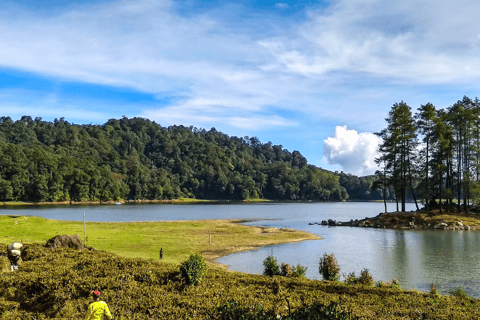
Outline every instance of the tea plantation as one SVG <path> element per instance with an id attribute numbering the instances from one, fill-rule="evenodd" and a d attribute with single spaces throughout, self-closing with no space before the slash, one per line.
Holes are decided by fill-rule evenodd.
<path id="1" fill-rule="evenodd" d="M 480 317 L 479 300 L 463 296 L 441 296 L 437 294 L 402 290 L 397 287 L 378 287 L 359 285 L 348 285 L 342 282 L 309 280 L 302 278 L 272 277 L 244 274 L 216 269 L 210 266 L 201 281 L 195 286 L 186 284 L 180 273 L 180 266 L 151 260 L 127 258 L 103 251 L 98 251 L 91 248 L 81 251 L 62 248 L 53 250 L 45 248 L 42 244 L 26 244 L 20 270 L 12 273 L 3 268 L 0 274 L 0 319 L 83 319 L 93 290 L 101 290 L 103 299 L 107 302 L 115 319 L 357 319 L 476 319 Z M 0 244 L 0 255 L 6 255 L 6 244 Z M 4 265 L 6 257 L 2 256 L 0 265 Z"/>

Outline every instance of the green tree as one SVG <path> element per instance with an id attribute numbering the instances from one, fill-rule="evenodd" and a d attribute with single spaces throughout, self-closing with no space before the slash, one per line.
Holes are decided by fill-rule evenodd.
<path id="1" fill-rule="evenodd" d="M 411 179 L 414 154 L 417 143 L 416 140 L 416 126 L 412 116 L 411 109 L 404 101 L 394 104 L 386 120 L 388 124 L 386 129 L 376 134 L 383 140 L 379 147 L 379 151 L 380 155 L 377 161 L 385 163 L 388 170 L 393 178 L 393 185 L 399 186 L 399 190 L 401 202 L 401 209 L 403 213 L 405 210 L 407 187 L 407 179 Z"/>

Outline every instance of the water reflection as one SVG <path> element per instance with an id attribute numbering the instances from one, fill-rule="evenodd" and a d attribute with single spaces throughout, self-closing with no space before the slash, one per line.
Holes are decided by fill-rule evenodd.
<path id="1" fill-rule="evenodd" d="M 311 279 L 321 279 L 318 269 L 319 258 L 325 253 L 334 253 L 339 263 L 343 277 L 352 272 L 358 275 L 363 268 L 368 268 L 374 279 L 386 282 L 395 278 L 399 280 L 402 287 L 408 289 L 416 289 L 429 292 L 431 284 L 435 284 L 442 294 L 449 293 L 459 287 L 463 288 L 471 296 L 480 297 L 480 277 L 479 270 L 480 254 L 476 249 L 480 243 L 479 233 L 471 232 L 436 231 L 432 230 L 423 231 L 372 229 L 338 228 L 318 227 L 327 229 L 329 234 L 324 240 L 309 241 L 261 248 L 255 251 L 240 253 L 218 259 L 218 262 L 231 265 L 231 269 L 246 272 L 261 274 L 263 270 L 262 261 L 268 254 L 273 253 L 280 263 L 300 264 L 308 267 L 307 277 Z"/>

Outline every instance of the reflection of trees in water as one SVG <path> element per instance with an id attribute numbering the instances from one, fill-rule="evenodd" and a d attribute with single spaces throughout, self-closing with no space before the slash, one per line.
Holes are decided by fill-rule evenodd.
<path id="1" fill-rule="evenodd" d="M 480 254 L 476 249 L 480 244 L 480 234 L 472 232 L 456 232 L 428 230 L 424 231 L 398 231 L 392 230 L 393 247 L 384 247 L 385 260 L 384 265 L 389 266 L 388 273 L 397 275 L 403 288 L 416 288 L 423 291 L 430 291 L 430 284 L 435 284 L 443 294 L 447 293 L 461 286 L 469 295 L 480 296 L 478 289 L 473 284 L 479 277 L 478 263 L 480 259 Z"/>

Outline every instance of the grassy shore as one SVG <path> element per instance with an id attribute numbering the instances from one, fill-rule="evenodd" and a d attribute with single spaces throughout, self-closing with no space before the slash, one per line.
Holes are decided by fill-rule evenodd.
<path id="1" fill-rule="evenodd" d="M 240 224 L 241 220 L 199 220 L 195 221 L 149 222 L 128 222 L 102 223 L 86 222 L 87 244 L 101 250 L 105 250 L 128 258 L 159 259 L 159 248 L 163 248 L 163 261 L 177 264 L 193 253 L 201 252 L 210 263 L 221 256 L 235 252 L 254 249 L 266 245 L 317 239 L 321 238 L 311 234 L 294 230 L 248 226 Z M 79 234 L 83 240 L 84 231 L 83 222 L 52 220 L 30 216 L 1 215 L 0 220 L 0 241 L 7 243 L 17 241 L 22 241 L 26 243 L 43 242 L 57 235 L 64 234 Z"/>

